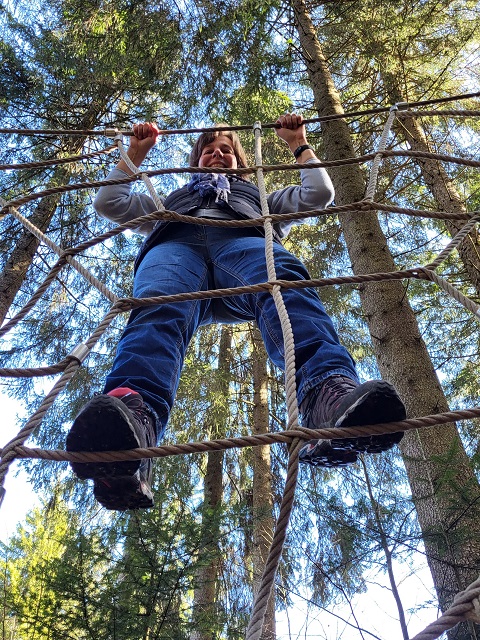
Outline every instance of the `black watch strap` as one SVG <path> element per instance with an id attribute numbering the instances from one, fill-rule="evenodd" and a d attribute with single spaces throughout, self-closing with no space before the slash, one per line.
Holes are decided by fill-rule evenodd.
<path id="1" fill-rule="evenodd" d="M 298 159 L 303 152 L 304 151 L 308 149 L 310 149 L 314 152 L 314 148 L 310 145 L 306 144 L 298 147 L 297 147 L 293 153 L 295 159 Z"/>

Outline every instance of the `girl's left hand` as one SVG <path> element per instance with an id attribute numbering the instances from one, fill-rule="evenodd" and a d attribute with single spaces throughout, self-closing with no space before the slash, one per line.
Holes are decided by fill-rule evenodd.
<path id="1" fill-rule="evenodd" d="M 275 129 L 277 135 L 287 143 L 293 151 L 299 146 L 307 144 L 305 125 L 303 125 L 303 118 L 302 114 L 288 113 L 279 117 L 276 122 L 279 126 L 279 128 Z"/>

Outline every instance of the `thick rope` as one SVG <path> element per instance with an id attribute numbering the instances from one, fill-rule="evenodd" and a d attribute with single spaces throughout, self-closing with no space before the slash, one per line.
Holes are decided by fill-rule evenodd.
<path id="1" fill-rule="evenodd" d="M 471 312 L 478 316 L 478 305 L 430 270 L 421 267 L 402 271 L 360 275 L 296 281 L 287 281 L 281 280 L 240 287 L 193 292 L 148 298 L 126 298 L 118 299 L 116 306 L 122 312 L 145 306 L 155 306 L 192 300 L 212 299 L 265 291 L 272 291 L 277 288 L 292 289 L 348 284 L 355 284 L 385 281 L 400 280 L 407 278 L 413 278 L 434 281 Z M 33 369 L 29 368 L 0 368 L 0 377 L 33 377 L 37 375 L 50 375 L 63 369 L 60 362 L 55 365 Z"/>
<path id="2" fill-rule="evenodd" d="M 479 305 L 432 271 L 426 268 L 417 268 L 403 271 L 352 276 L 343 276 L 335 278 L 295 281 L 275 281 L 235 288 L 210 290 L 150 298 L 137 298 L 119 299 L 117 305 L 121 312 L 144 306 L 158 305 L 198 299 L 210 299 L 268 290 L 275 291 L 284 288 L 288 289 L 295 288 L 320 287 L 335 284 L 356 283 L 403 279 L 407 277 L 430 280 L 434 282 L 476 316 L 480 317 Z M 55 365 L 37 368 L 0 368 L 0 377 L 30 377 L 50 375 L 63 370 L 69 360 L 63 360 Z M 23 309 L 14 319 L 13 327 L 18 321 L 21 314 L 22 318 L 34 303 L 33 299 Z M 7 323 L 0 332 L 0 336 L 12 327 L 11 323 Z M 451 243 L 450 251 L 454 250 L 458 243 Z M 289 361 L 294 363 L 294 352 Z M 46 280 L 41 287 L 48 285 Z M 38 299 L 38 290 L 34 297 Z"/>
<path id="3" fill-rule="evenodd" d="M 290 445 L 297 439 L 305 440 L 359 437 L 426 428 L 463 420 L 475 419 L 480 417 L 480 407 L 465 410 L 453 411 L 416 418 L 407 419 L 403 421 L 348 427 L 337 429 L 329 428 L 309 429 L 302 427 L 290 430 L 247 436 L 235 437 L 188 443 L 180 443 L 147 448 L 141 448 L 130 450 L 94 452 L 68 452 L 64 450 L 47 450 L 22 446 L 16 446 L 15 451 L 17 457 L 55 461 L 84 462 L 114 462 L 147 458 L 161 458 L 178 455 L 192 454 L 257 446 L 270 445 L 274 443 L 282 443 Z M 0 450 L 0 454 L 6 449 Z"/>
<path id="4" fill-rule="evenodd" d="M 466 212 L 442 212 L 400 207 L 383 203 L 362 200 L 351 204 L 331 206 L 324 209 L 317 209 L 300 212 L 294 212 L 282 214 L 271 214 L 270 218 L 274 224 L 295 220 L 300 220 L 314 217 L 331 215 L 351 211 L 360 211 L 379 210 L 389 213 L 398 213 L 416 217 L 420 217 L 436 219 L 469 220 L 473 217 L 480 215 L 480 211 Z M 119 234 L 127 229 L 132 229 L 147 221 L 161 220 L 182 222 L 188 224 L 205 226 L 234 227 L 243 228 L 241 227 L 263 226 L 266 221 L 262 218 L 235 220 L 227 220 L 200 218 L 180 214 L 174 211 L 163 210 L 154 212 L 142 216 L 118 226 L 99 236 L 83 243 L 74 248 L 64 249 L 64 254 L 73 255 L 102 241 Z M 117 180 L 103 181 L 100 185 L 120 184 L 131 181 L 131 178 Z"/>
<path id="5" fill-rule="evenodd" d="M 256 595 L 251 616 L 246 633 L 246 640 L 257 640 L 261 637 L 265 612 L 274 582 L 284 543 L 295 496 L 295 491 L 298 475 L 299 460 L 298 455 L 302 444 L 301 440 L 294 439 L 290 450 L 286 481 L 280 511 L 269 552 L 260 583 L 259 589 Z"/>
<path id="6" fill-rule="evenodd" d="M 146 221 L 162 219 L 171 219 L 189 224 L 216 226 L 230 226 L 235 227 L 260 226 L 265 224 L 264 218 L 248 220 L 228 221 L 198 218 L 163 210 L 163 212 L 156 212 L 142 216 L 132 221 L 124 223 L 105 233 L 81 244 L 74 248 L 65 249 L 62 257 L 54 266 L 42 284 L 26 305 L 20 310 L 16 316 L 3 325 L 0 331 L 0 337 L 19 323 L 36 304 L 67 260 L 67 256 L 75 255 L 103 241 L 121 233 L 125 230 L 135 228 Z M 452 250 L 458 246 L 480 218 L 480 214 L 476 213 L 447 246 L 437 257 L 434 261 L 427 265 L 425 269 L 434 269 L 449 256 Z M 270 220 L 274 223 L 289 220 L 330 214 L 346 208 L 344 207 L 331 207 L 325 210 L 318 210 L 288 214 L 269 215 Z M 410 215 L 419 215 L 443 218 L 442 212 L 431 212 L 402 209 L 400 210 Z M 372 209 L 395 210 L 395 207 L 387 207 L 379 203 L 371 202 L 370 205 Z M 365 202 L 350 204 L 348 208 L 361 206 L 365 210 Z M 469 214 L 454 215 L 456 219 L 467 218 Z M 4 370 L 0 369 L 0 376 Z"/>
<path id="7" fill-rule="evenodd" d="M 433 640 L 439 637 L 443 633 L 466 619 L 471 620 L 480 625 L 480 577 L 463 591 L 459 592 L 455 597 L 452 606 L 439 618 L 410 640 Z"/>
<path id="8" fill-rule="evenodd" d="M 295 427 L 298 423 L 299 413 L 298 408 L 296 384 L 295 349 L 294 336 L 290 320 L 281 292 L 281 287 L 274 284 L 271 289 L 281 324 L 284 342 L 286 400 L 288 415 L 288 427 Z M 266 240 L 265 247 L 267 270 L 269 281 L 277 281 L 275 265 L 274 250 L 273 226 L 269 209 L 263 172 L 261 167 L 262 163 L 261 138 L 261 125 L 258 121 L 254 126 L 255 140 L 255 161 L 258 166 L 257 173 L 257 179 L 260 196 L 262 215 L 264 219 L 264 227 Z"/>
<path id="9" fill-rule="evenodd" d="M 298 471 L 298 455 L 302 441 L 295 439 L 295 444 L 291 447 L 286 480 L 282 502 L 273 537 L 257 593 L 255 595 L 252 613 L 246 634 L 246 640 L 258 640 L 262 634 L 263 622 L 268 602 L 273 586 L 287 531 L 294 498 Z M 282 295 L 280 287 L 276 285 L 270 290 L 279 316 L 284 342 L 285 378 L 286 399 L 288 419 L 287 428 L 298 428 L 298 419 L 299 415 L 296 386 L 295 348 L 293 331 L 290 320 Z M 257 167 L 257 180 L 260 196 L 262 215 L 265 221 L 264 227 L 265 233 L 265 251 L 267 267 L 268 280 L 276 280 L 276 274 L 274 252 L 273 226 L 270 216 L 263 172 L 261 167 L 262 163 L 261 138 L 261 125 L 259 121 L 254 124 L 255 144 L 255 160 Z"/>
<path id="10" fill-rule="evenodd" d="M 108 185 L 123 184 L 141 179 L 144 174 L 150 177 L 164 175 L 187 173 L 220 173 L 238 175 L 248 175 L 256 172 L 258 167 L 249 167 L 233 169 L 219 168 L 182 167 L 178 168 L 159 169 L 147 171 L 120 179 L 97 181 L 92 181 L 54 187 L 12 200 L 2 206 L 0 214 L 7 213 L 8 207 L 21 205 L 42 197 L 49 195 L 83 189 L 89 189 Z M 288 164 L 262 165 L 263 172 L 282 171 L 297 171 L 301 169 L 328 168 L 366 163 L 375 158 L 376 152 L 357 157 L 307 164 Z M 435 159 L 465 166 L 480 167 L 480 161 L 471 159 L 451 156 L 444 154 L 407 150 L 402 151 L 386 150 L 381 154 L 385 157 L 403 157 Z"/>

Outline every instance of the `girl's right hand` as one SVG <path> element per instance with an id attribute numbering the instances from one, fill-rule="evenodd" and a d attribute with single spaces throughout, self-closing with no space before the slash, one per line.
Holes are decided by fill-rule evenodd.
<path id="1" fill-rule="evenodd" d="M 148 152 L 156 143 L 157 138 L 160 133 L 160 131 L 155 123 L 146 122 L 144 123 L 138 123 L 133 126 L 133 136 L 131 136 L 129 148 L 137 154 L 140 155 L 146 156 Z"/>
<path id="2" fill-rule="evenodd" d="M 146 122 L 133 125 L 133 135 L 131 136 L 127 154 L 136 167 L 140 167 L 150 150 L 155 144 L 160 131 L 155 123 Z M 132 170 L 122 158 L 116 167 L 130 175 L 133 174 Z"/>

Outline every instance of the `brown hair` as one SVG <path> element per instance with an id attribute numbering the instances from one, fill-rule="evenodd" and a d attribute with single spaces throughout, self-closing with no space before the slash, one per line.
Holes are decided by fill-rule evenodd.
<path id="1" fill-rule="evenodd" d="M 235 155 L 237 161 L 238 167 L 248 167 L 248 161 L 246 155 L 236 131 L 224 130 L 226 131 L 219 130 L 217 131 L 209 131 L 202 133 L 196 141 L 190 153 L 189 160 L 189 164 L 191 167 L 195 167 L 199 166 L 199 161 L 204 147 L 212 142 L 220 136 L 224 136 L 230 139 Z M 229 126 L 224 123 L 215 124 L 214 127 Z M 244 175 L 242 177 L 248 180 L 250 176 Z"/>

